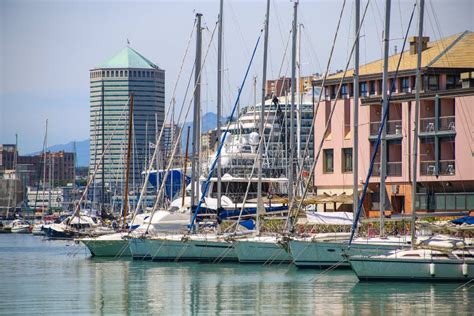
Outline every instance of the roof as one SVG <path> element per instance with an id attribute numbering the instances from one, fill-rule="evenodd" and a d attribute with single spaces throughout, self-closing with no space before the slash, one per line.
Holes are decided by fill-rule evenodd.
<path id="1" fill-rule="evenodd" d="M 471 53 L 474 49 L 474 32 L 465 31 L 465 32 L 456 34 L 437 41 L 428 42 L 427 47 L 422 53 L 422 68 L 474 68 L 474 54 Z M 375 74 L 379 74 L 383 72 L 383 59 L 381 59 L 359 67 L 359 76 Z M 416 69 L 417 61 L 417 54 L 410 54 L 409 50 L 404 51 L 400 65 L 399 71 L 410 70 Z M 388 72 L 395 72 L 401 53 L 389 56 L 388 63 Z M 327 77 L 328 80 L 341 78 L 345 73 L 341 72 Z M 349 69 L 346 74 L 346 78 L 351 78 L 353 75 L 353 69 Z"/>
<path id="2" fill-rule="evenodd" d="M 127 45 L 126 47 L 109 59 L 98 66 L 96 68 L 129 68 L 152 69 L 158 69 L 160 68 L 142 55 Z"/>

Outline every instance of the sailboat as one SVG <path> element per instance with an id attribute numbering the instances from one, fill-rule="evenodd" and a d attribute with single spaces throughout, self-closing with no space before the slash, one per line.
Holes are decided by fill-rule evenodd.
<path id="1" fill-rule="evenodd" d="M 235 250 L 241 263 L 276 263 L 291 262 L 292 258 L 284 243 L 281 242 L 279 234 L 272 234 L 262 235 L 260 231 L 260 220 L 263 216 L 265 212 L 263 201 L 262 188 L 263 147 L 263 139 L 265 135 L 265 128 L 263 119 L 265 111 L 265 89 L 262 89 L 260 112 L 260 131 L 261 139 L 259 147 L 258 174 L 259 181 L 258 184 L 258 202 L 256 218 L 256 228 L 254 236 L 243 238 L 239 238 L 235 240 Z M 293 191 L 293 160 L 294 152 L 293 147 L 294 135 L 293 131 L 294 125 L 293 114 L 294 116 L 295 94 L 295 85 L 296 87 L 295 74 L 296 42 L 297 13 L 298 1 L 294 2 L 293 35 L 292 74 L 290 122 L 291 129 L 290 134 L 290 149 L 291 156 L 289 161 L 288 196 L 290 202 Z M 263 66 L 262 85 L 265 85 L 266 78 L 268 43 L 269 13 L 270 1 L 268 0 L 267 3 L 265 25 L 265 38 L 264 47 Z"/>
<path id="2" fill-rule="evenodd" d="M 412 197 L 411 237 L 412 241 L 411 249 L 397 250 L 385 254 L 372 256 L 368 255 L 348 255 L 348 259 L 353 270 L 360 280 L 413 280 L 436 281 L 468 281 L 474 279 L 474 256 L 462 241 L 438 240 L 431 240 L 415 243 L 416 202 Z M 416 196 L 417 176 L 418 124 L 421 83 L 421 70 L 424 0 L 420 0 L 419 11 L 418 42 L 416 81 L 416 91 L 414 133 L 413 151 L 412 196 Z M 386 12 L 390 11 L 390 1 L 386 1 Z M 387 13 L 385 25 L 389 25 L 389 13 Z"/>

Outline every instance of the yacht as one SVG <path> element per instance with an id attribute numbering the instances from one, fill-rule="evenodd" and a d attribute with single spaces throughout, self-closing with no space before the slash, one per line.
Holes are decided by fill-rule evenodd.
<path id="1" fill-rule="evenodd" d="M 31 229 L 31 226 L 27 221 L 19 219 L 15 219 L 11 224 L 11 233 L 30 233 Z"/>
<path id="2" fill-rule="evenodd" d="M 46 230 L 46 236 L 51 239 L 71 239 L 82 236 L 97 236 L 110 233 L 114 230 L 108 228 L 99 226 L 99 222 L 97 217 L 93 217 L 85 214 L 80 214 L 78 215 L 72 215 L 68 217 L 59 223 L 54 223 L 48 226 Z"/>

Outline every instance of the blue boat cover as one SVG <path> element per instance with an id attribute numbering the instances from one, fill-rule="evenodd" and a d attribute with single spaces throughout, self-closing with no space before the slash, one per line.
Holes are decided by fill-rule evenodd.
<path id="1" fill-rule="evenodd" d="M 177 193 L 179 193 L 182 189 L 182 179 L 183 173 L 179 170 L 174 169 L 169 171 L 165 185 L 165 197 L 173 199 Z M 166 172 L 165 170 L 159 170 L 158 173 L 159 182 L 157 185 L 157 172 L 155 171 L 150 172 L 149 178 L 149 182 L 156 188 L 160 186 L 163 180 L 164 176 Z M 190 183 L 191 179 L 190 177 L 186 176 L 185 180 L 186 182 L 186 187 Z"/>
<path id="2" fill-rule="evenodd" d="M 240 225 L 248 229 L 249 230 L 253 230 L 255 227 L 255 222 L 251 219 L 246 220 L 240 221 Z"/>
<path id="3" fill-rule="evenodd" d="M 465 216 L 451 221 L 451 223 L 457 224 L 460 225 L 465 223 L 470 225 L 474 225 L 474 216 Z"/>

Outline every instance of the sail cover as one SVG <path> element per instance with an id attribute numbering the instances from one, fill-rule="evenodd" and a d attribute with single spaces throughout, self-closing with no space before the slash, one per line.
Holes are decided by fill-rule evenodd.
<path id="1" fill-rule="evenodd" d="M 353 221 L 353 213 L 349 212 L 306 212 L 307 222 L 308 225 L 317 225 L 315 224 L 324 225 L 352 225 Z"/>
<path id="2" fill-rule="evenodd" d="M 474 225 L 474 216 L 465 216 L 451 221 L 451 223 L 460 225 L 463 224 Z"/>

